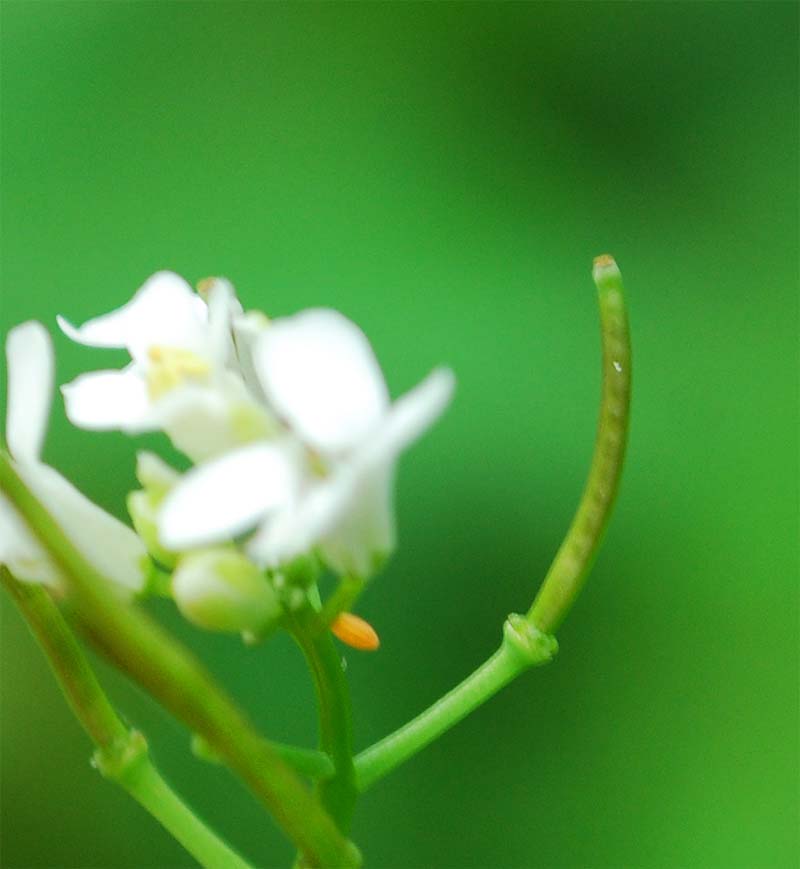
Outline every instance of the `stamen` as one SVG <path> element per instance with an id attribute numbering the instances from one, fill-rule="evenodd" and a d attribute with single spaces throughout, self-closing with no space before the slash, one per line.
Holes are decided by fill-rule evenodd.
<path id="1" fill-rule="evenodd" d="M 148 390 L 152 399 L 157 399 L 188 379 L 204 381 L 210 373 L 210 366 L 208 362 L 193 352 L 185 349 L 158 345 L 154 345 L 148 348 L 148 357 L 151 364 L 147 372 L 147 378 Z"/>

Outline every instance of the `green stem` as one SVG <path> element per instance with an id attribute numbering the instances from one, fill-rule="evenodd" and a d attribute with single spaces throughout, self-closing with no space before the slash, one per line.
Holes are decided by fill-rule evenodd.
<path id="1" fill-rule="evenodd" d="M 271 741 L 270 745 L 281 758 L 299 773 L 315 780 L 327 779 L 335 774 L 335 766 L 330 756 L 324 752 L 312 749 L 307 749 L 282 743 Z"/>
<path id="2" fill-rule="evenodd" d="M 152 763 L 146 762 L 120 781 L 121 785 L 146 809 L 157 818 L 176 839 L 204 866 L 213 869 L 220 867 L 227 869 L 246 869 L 250 866 L 227 846 L 192 813 L 160 775 Z"/>
<path id="3" fill-rule="evenodd" d="M 314 750 L 269 740 L 268 745 L 287 763 L 297 772 L 314 780 L 328 778 L 334 774 L 335 768 L 330 757 L 322 751 Z M 209 763 L 216 764 L 222 763 L 222 758 L 213 751 L 199 734 L 194 734 L 192 738 L 191 747 L 195 756 Z"/>
<path id="4" fill-rule="evenodd" d="M 418 716 L 356 757 L 355 764 L 358 790 L 363 791 L 432 742 L 485 702 L 529 667 L 547 663 L 557 652 L 557 644 L 554 638 L 537 631 L 521 616 L 512 614 L 505 623 L 503 643 L 495 653 L 467 678 Z"/>
<path id="5" fill-rule="evenodd" d="M 113 663 L 136 680 L 194 732 L 200 733 L 214 752 L 248 784 L 311 864 L 326 867 L 355 867 L 361 864 L 359 852 L 341 833 L 315 797 L 258 734 L 246 718 L 191 653 L 133 605 L 125 605 L 118 600 L 111 585 L 78 552 L 49 513 L 30 492 L 6 455 L 0 452 L 0 490 L 5 493 L 62 570 L 68 580 L 65 607 L 87 637 Z"/>
<path id="6" fill-rule="evenodd" d="M 598 291 L 602 340 L 602 392 L 598 428 L 592 462 L 586 485 L 574 518 L 527 616 L 542 631 L 553 632 L 558 628 L 577 597 L 589 573 L 602 541 L 618 491 L 625 453 L 629 420 L 631 388 L 631 346 L 621 273 L 611 256 L 602 256 L 595 259 L 593 275 Z"/>
<path id="7" fill-rule="evenodd" d="M 320 620 L 323 628 L 327 629 L 340 613 L 351 608 L 362 592 L 364 587 L 364 581 L 353 577 L 344 577 L 340 581 L 335 590 L 325 602 L 320 613 Z"/>
<path id="8" fill-rule="evenodd" d="M 83 652 L 50 595 L 41 587 L 16 581 L 6 569 L 0 567 L 0 580 L 16 603 L 43 651 L 73 712 L 97 747 L 96 764 L 104 776 L 117 782 L 179 841 L 201 865 L 208 868 L 224 866 L 233 869 L 248 869 L 249 865 L 200 820 L 162 778 L 148 756 L 146 743 L 141 734 L 128 729 L 111 706 Z"/>
<path id="9" fill-rule="evenodd" d="M 343 832 L 349 829 L 357 793 L 352 752 L 352 725 L 350 695 L 341 660 L 329 631 L 321 627 L 319 613 L 310 607 L 296 614 L 291 623 L 290 630 L 305 656 L 313 678 L 318 701 L 320 737 L 320 748 L 332 759 L 335 771 L 332 776 L 320 782 L 318 792 L 323 804 Z"/>
<path id="10" fill-rule="evenodd" d="M 599 422 L 593 458 L 585 489 L 573 521 L 531 608 L 525 616 L 513 615 L 506 621 L 503 646 L 463 682 L 410 722 L 360 754 L 355 759 L 358 789 L 362 791 L 440 736 L 529 667 L 550 660 L 558 648 L 552 633 L 561 623 L 578 595 L 600 546 L 618 489 L 624 457 L 628 426 L 631 383 L 630 341 L 621 276 L 614 260 L 608 255 L 595 259 L 593 277 L 597 286 L 601 321 L 603 379 Z"/>

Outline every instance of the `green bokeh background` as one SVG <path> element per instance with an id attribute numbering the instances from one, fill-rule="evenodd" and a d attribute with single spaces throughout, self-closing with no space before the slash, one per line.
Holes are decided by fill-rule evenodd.
<path id="1" fill-rule="evenodd" d="M 528 675 L 362 799 L 353 833 L 373 867 L 794 867 L 798 858 L 797 272 L 798 194 L 798 5 L 791 3 L 347 4 L 4 2 L 2 6 L 2 327 L 63 312 L 77 321 L 121 304 L 154 270 L 171 267 L 194 281 L 212 273 L 230 276 L 246 304 L 279 316 L 309 305 L 333 305 L 358 322 L 371 337 L 396 395 L 438 363 L 452 364 L 459 378 L 458 398 L 442 423 L 403 460 L 397 488 L 401 549 L 360 606 L 383 636 L 379 655 L 347 654 L 361 748 L 434 700 L 494 650 L 504 615 L 527 606 L 570 518 L 591 453 L 599 382 L 597 321 L 590 258 L 607 250 L 618 257 L 629 291 L 636 363 L 632 435 L 621 499 L 596 571 L 561 634 L 556 664 Z M 19 616 L 2 600 L 2 864 L 9 867 L 189 866 L 189 858 L 140 809 L 89 768 L 89 742 L 71 717 Z M 261 866 L 288 866 L 291 847 L 230 775 L 191 758 L 186 733 L 106 666 L 98 668 L 125 716 L 146 732 L 159 765 L 198 810 Z M 193 646 L 272 737 L 314 743 L 312 696 L 299 654 L 284 638 L 256 650 L 190 629 L 163 604 L 156 613 Z M 121 515 L 133 478 L 134 444 L 120 435 L 74 431 L 55 405 L 46 456 L 98 502 Z M 124 355 L 77 348 L 55 335 L 61 383 L 88 367 L 122 364 Z"/>

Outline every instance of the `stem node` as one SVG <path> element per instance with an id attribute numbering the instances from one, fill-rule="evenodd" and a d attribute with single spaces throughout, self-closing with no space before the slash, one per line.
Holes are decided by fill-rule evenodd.
<path id="1" fill-rule="evenodd" d="M 503 641 L 505 646 L 518 660 L 521 668 L 543 665 L 550 662 L 558 652 L 558 643 L 556 637 L 540 630 L 529 620 L 520 614 L 512 613 L 508 617 L 503 626 Z"/>
<path id="2" fill-rule="evenodd" d="M 132 730 L 116 739 L 108 745 L 100 746 L 94 752 L 92 758 L 92 765 L 100 772 L 103 777 L 117 782 L 121 784 L 126 784 L 137 775 L 139 771 L 148 760 L 148 744 L 143 734 L 137 730 Z"/>

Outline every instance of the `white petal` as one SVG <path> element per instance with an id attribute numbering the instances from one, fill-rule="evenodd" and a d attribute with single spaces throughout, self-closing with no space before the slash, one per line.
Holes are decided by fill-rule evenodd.
<path id="1" fill-rule="evenodd" d="M 7 336 L 6 351 L 8 370 L 8 400 L 6 424 L 6 439 L 10 453 L 18 459 L 39 459 L 44 441 L 53 389 L 54 364 L 52 343 L 49 334 L 40 323 L 32 321 L 13 328 Z"/>
<path id="2" fill-rule="evenodd" d="M 220 367 L 224 366 L 232 355 L 233 349 L 232 323 L 234 316 L 242 315 L 242 308 L 236 297 L 232 284 L 224 278 L 215 278 L 208 293 L 208 312 L 209 350 L 212 360 Z"/>
<path id="3" fill-rule="evenodd" d="M 84 429 L 95 430 L 119 429 L 131 433 L 143 432 L 157 428 L 157 421 L 152 411 L 152 406 L 145 380 L 135 364 L 120 371 L 110 370 L 92 372 L 81 375 L 71 382 L 61 387 L 65 402 L 66 414 L 73 424 Z"/>
<path id="4" fill-rule="evenodd" d="M 57 586 L 60 581 L 59 571 L 32 533 L 25 522 L 8 500 L 0 493 L 0 564 L 6 565 L 14 577 L 22 581 L 41 583 L 51 586 Z"/>
<path id="5" fill-rule="evenodd" d="M 166 498 L 159 515 L 160 542 L 168 549 L 177 551 L 230 538 L 250 528 L 265 515 L 291 500 L 298 485 L 299 466 L 296 454 L 290 444 L 282 442 L 264 442 L 243 448 L 195 468 L 184 476 Z"/>
<path id="6" fill-rule="evenodd" d="M 346 506 L 352 489 L 352 478 L 344 475 L 336 475 L 308 487 L 299 498 L 289 503 L 266 520 L 247 544 L 247 551 L 251 558 L 266 566 L 276 567 L 299 555 L 308 553 L 335 523 Z"/>
<path id="7" fill-rule="evenodd" d="M 270 322 L 264 314 L 258 311 L 249 311 L 233 318 L 233 331 L 238 365 L 245 383 L 253 395 L 260 401 L 267 401 L 256 372 L 254 360 L 254 351 L 257 341 L 266 329 L 270 327 Z"/>
<path id="8" fill-rule="evenodd" d="M 223 393 L 211 388 L 190 384 L 186 384 L 173 390 L 158 401 L 153 410 L 159 427 L 167 434 L 175 447 L 189 457 L 195 463 L 204 461 L 227 452 L 242 443 L 236 439 L 231 422 L 230 405 Z"/>
<path id="9" fill-rule="evenodd" d="M 262 439 L 275 428 L 262 406 L 252 401 L 240 380 L 230 372 L 225 372 L 215 387 L 188 383 L 173 390 L 158 401 L 152 410 L 159 427 L 166 432 L 176 447 L 196 462 L 206 461 L 250 442 Z"/>
<path id="10" fill-rule="evenodd" d="M 326 563 L 339 574 L 367 578 L 374 573 L 377 566 L 394 549 L 395 531 L 392 503 L 392 468 L 384 467 L 367 474 L 353 473 L 353 468 L 346 468 L 327 479 L 309 488 L 297 502 L 265 522 L 247 544 L 247 552 L 253 559 L 266 566 L 277 567 L 318 546 Z"/>
<path id="11" fill-rule="evenodd" d="M 365 447 L 357 461 L 364 466 L 372 468 L 383 465 L 395 458 L 406 448 L 419 438 L 441 415 L 451 400 L 455 384 L 455 377 L 450 369 L 441 368 L 435 370 L 423 381 L 394 403 L 384 423 Z"/>
<path id="12" fill-rule="evenodd" d="M 393 468 L 385 467 L 356 479 L 338 520 L 325 535 L 320 544 L 321 554 L 327 565 L 339 574 L 367 579 L 371 576 L 394 549 L 396 536 L 393 503 Z"/>
<path id="13" fill-rule="evenodd" d="M 203 301 L 179 275 L 163 270 L 151 276 L 127 304 L 107 314 L 94 318 L 77 328 L 62 317 L 58 317 L 58 324 L 68 337 L 75 341 L 89 346 L 112 348 L 127 348 L 135 359 L 144 360 L 150 347 L 156 345 L 181 348 L 203 353 L 205 349 L 206 339 L 204 324 L 207 318 L 207 309 Z"/>
<path id="14" fill-rule="evenodd" d="M 126 589 L 139 590 L 144 583 L 143 564 L 146 553 L 143 544 L 132 530 L 88 499 L 67 480 L 52 468 L 40 463 L 18 464 L 18 471 L 28 486 L 44 505 L 75 546 L 101 574 Z"/>
<path id="15" fill-rule="evenodd" d="M 436 371 L 392 406 L 390 413 L 375 435 L 345 461 L 335 463 L 330 477 L 309 486 L 297 501 L 264 523 L 248 544 L 248 555 L 266 566 L 277 566 L 319 545 L 326 562 L 337 572 L 366 578 L 373 573 L 377 565 L 394 548 L 395 530 L 392 502 L 393 466 L 398 454 L 425 431 L 443 411 L 452 396 L 454 381 L 451 371 L 443 369 Z"/>
<path id="16" fill-rule="evenodd" d="M 395 543 L 395 524 L 393 506 L 393 491 L 394 463 L 400 453 L 422 435 L 444 411 L 452 397 L 455 381 L 450 369 L 436 369 L 421 383 L 394 403 L 380 428 L 349 463 L 350 489 L 343 497 L 338 519 L 330 530 L 325 532 L 321 547 L 326 562 L 337 572 L 366 578 L 374 572 L 380 562 L 393 550 Z"/>
<path id="17" fill-rule="evenodd" d="M 278 416 L 284 419 L 300 438 L 325 454 L 346 451 L 359 443 L 376 426 L 388 407 L 388 393 L 380 368 L 367 339 L 358 327 L 334 310 L 316 309 L 274 321 L 261 337 L 255 349 L 255 366 L 263 387 Z"/>

